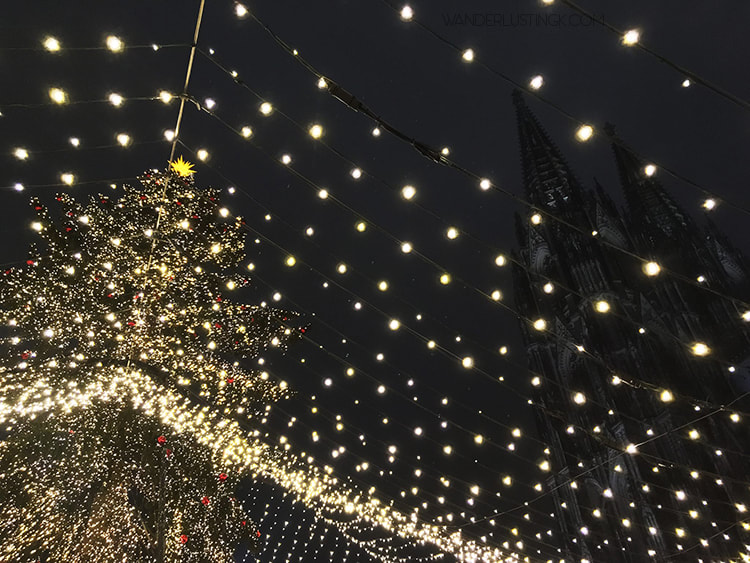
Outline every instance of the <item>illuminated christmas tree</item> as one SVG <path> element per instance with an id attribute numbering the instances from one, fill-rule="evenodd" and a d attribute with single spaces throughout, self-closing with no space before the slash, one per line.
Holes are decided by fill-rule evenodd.
<path id="1" fill-rule="evenodd" d="M 66 194 L 58 194 L 59 211 L 53 214 L 36 199 L 32 203 L 38 216 L 31 227 L 43 237 L 22 268 L 6 270 L 0 284 L 0 318 L 6 327 L 0 370 L 0 418 L 7 430 L 0 449 L 0 553 L 52 560 L 99 561 L 230 561 L 236 544 L 255 539 L 255 532 L 233 497 L 226 447 L 219 447 L 195 430 L 207 419 L 239 436 L 237 419 L 248 417 L 287 394 L 286 385 L 271 382 L 267 373 L 248 370 L 239 363 L 271 347 L 284 348 L 300 329 L 292 328 L 293 313 L 233 303 L 227 296 L 250 281 L 234 272 L 244 256 L 243 223 L 219 205 L 218 190 L 195 188 L 190 165 L 179 159 L 166 172 L 152 171 L 141 177 L 142 188 L 125 187 L 122 197 L 97 196 L 84 206 Z"/>

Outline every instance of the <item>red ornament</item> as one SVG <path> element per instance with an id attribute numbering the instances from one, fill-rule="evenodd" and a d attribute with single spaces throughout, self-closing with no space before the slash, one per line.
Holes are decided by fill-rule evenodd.
<path id="1" fill-rule="evenodd" d="M 231 383 L 230 384 L 234 382 L 234 378 L 228 378 L 227 381 L 227 383 Z"/>
<path id="2" fill-rule="evenodd" d="M 256 531 L 256 535 L 259 539 L 261 536 L 261 534 L 259 530 Z"/>
<path id="3" fill-rule="evenodd" d="M 34 263 L 34 261 L 30 259 L 26 261 L 27 265 L 33 265 Z"/>
<path id="4" fill-rule="evenodd" d="M 210 502 L 209 498 L 206 496 L 205 496 L 201 499 L 201 503 L 205 506 L 207 506 Z"/>
<path id="5" fill-rule="evenodd" d="M 166 452 L 166 457 L 170 457 L 172 453 L 172 450 L 168 448 L 167 447 L 165 454 Z"/>
<path id="6" fill-rule="evenodd" d="M 181 544 L 186 544 L 188 540 L 188 538 L 185 534 L 181 535 L 179 539 Z"/>
<path id="7" fill-rule="evenodd" d="M 42 206 L 35 206 L 35 210 L 41 210 L 43 209 Z"/>
<path id="8" fill-rule="evenodd" d="M 157 438 L 157 442 L 161 445 L 163 445 L 166 441 L 166 440 L 165 436 L 162 435 Z"/>
<path id="9" fill-rule="evenodd" d="M 225 481 L 228 477 L 226 473 L 220 473 L 219 477 L 220 481 Z"/>

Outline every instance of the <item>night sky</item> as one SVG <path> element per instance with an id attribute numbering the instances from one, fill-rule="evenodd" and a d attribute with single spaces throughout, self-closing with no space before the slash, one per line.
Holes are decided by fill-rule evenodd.
<path id="1" fill-rule="evenodd" d="M 197 163 L 196 185 L 224 188 L 224 205 L 247 220 L 251 285 L 242 299 L 299 311 L 310 329 L 285 357 L 271 357 L 264 367 L 298 392 L 293 399 L 273 407 L 268 422 L 250 421 L 274 442 L 287 435 L 296 451 L 309 453 L 364 489 L 374 486 L 404 512 L 428 502 L 420 512 L 430 519 L 452 513 L 454 527 L 513 508 L 538 495 L 531 487 L 545 476 L 535 467 L 544 447 L 535 440 L 529 381 L 512 296 L 510 268 L 495 267 L 495 257 L 514 249 L 513 214 L 529 212 L 498 189 L 482 191 L 474 179 L 432 161 L 385 131 L 373 137 L 374 122 L 317 87 L 318 80 L 250 17 L 237 18 L 233 1 L 207 0 L 188 92 L 200 105 L 214 99 L 213 115 L 186 103 L 175 155 Z M 602 25 L 571 19 L 568 7 L 530 1 L 410 2 L 416 21 L 405 22 L 386 0 L 248 3 L 246 7 L 313 67 L 359 99 L 380 118 L 406 135 L 435 148 L 450 147 L 450 159 L 506 191 L 523 196 L 512 86 L 501 74 L 525 85 L 535 74 L 545 77 L 538 99 L 525 98 L 586 187 L 596 178 L 619 203 L 623 199 L 603 124 L 615 123 L 619 137 L 659 168 L 659 179 L 692 216 L 700 216 L 705 194 L 664 169 L 698 184 L 720 201 L 713 215 L 739 247 L 748 253 L 747 110 L 699 85 L 681 86 L 686 77 L 637 49 L 625 47 Z M 29 196 L 50 200 L 58 190 L 81 195 L 117 192 L 145 169 L 165 167 L 171 150 L 163 131 L 175 128 L 179 101 L 166 105 L 154 98 L 160 90 L 182 91 L 199 1 L 15 2 L 5 7 L 0 23 L 0 198 L 0 261 L 7 267 L 22 264 L 31 239 Z M 584 7 L 621 29 L 639 28 L 648 47 L 740 98 L 750 97 L 747 63 L 750 5 L 737 2 L 636 1 L 584 3 Z M 533 559 L 554 556 L 554 543 L 535 542 L 534 534 L 552 527 L 544 500 L 501 517 L 494 528 L 487 522 L 462 528 L 469 537 L 501 543 L 517 525 Z M 266 536 L 261 561 L 326 559 L 327 555 L 291 546 L 279 519 L 308 532 L 310 518 L 279 506 L 283 518 L 262 517 L 269 491 L 249 509 Z M 592 124 L 597 132 L 588 144 L 574 140 L 578 121 Z M 46 92 L 53 85 L 67 90 L 71 104 L 52 105 Z M 127 49 L 117 54 L 101 48 L 110 33 L 122 37 Z M 62 51 L 48 54 L 40 45 L 47 34 L 60 39 Z M 476 55 L 471 64 L 435 34 Z M 344 559 L 342 539 L 328 539 L 318 543 L 338 546 L 333 560 Z M 314 141 L 306 131 L 314 123 L 324 126 L 323 139 Z M 535 16 L 560 13 L 560 25 L 542 24 Z M 76 174 L 76 184 L 68 188 L 59 182 L 63 171 Z M 405 184 L 418 190 L 413 202 L 400 197 Z M 134 142 L 124 149 L 116 143 L 118 133 L 127 133 Z M 112 91 L 125 98 L 120 108 L 106 101 Z M 269 117 L 258 112 L 263 100 L 275 106 Z M 254 131 L 249 141 L 236 134 L 245 125 Z M 20 162 L 12 153 L 26 147 L 30 157 Z M 488 298 L 495 288 L 504 294 L 500 304 Z M 195 152 L 202 147 L 211 156 L 201 163 Z M 453 241 L 445 235 L 451 225 L 461 234 Z M 473 357 L 474 369 L 461 367 L 465 356 Z M 415 248 L 410 254 L 400 251 L 405 240 Z M 505 474 L 513 476 L 513 487 L 502 486 Z M 392 318 L 402 323 L 398 331 L 388 328 Z M 293 268 L 284 264 L 290 254 L 298 260 Z M 289 167 L 279 162 L 284 153 L 292 157 Z M 439 283 L 443 273 L 451 274 L 451 284 Z M 239 84 L 219 66 L 238 73 Z M 355 470 L 366 460 L 369 471 Z"/>

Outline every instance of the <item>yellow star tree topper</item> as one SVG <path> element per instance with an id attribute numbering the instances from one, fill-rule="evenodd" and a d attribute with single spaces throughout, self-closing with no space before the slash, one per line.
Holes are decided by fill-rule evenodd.
<path id="1" fill-rule="evenodd" d="M 182 155 L 175 161 L 171 161 L 170 166 L 171 170 L 177 174 L 182 177 L 186 177 L 190 176 L 196 172 L 193 168 L 193 164 L 187 161 L 183 160 Z"/>

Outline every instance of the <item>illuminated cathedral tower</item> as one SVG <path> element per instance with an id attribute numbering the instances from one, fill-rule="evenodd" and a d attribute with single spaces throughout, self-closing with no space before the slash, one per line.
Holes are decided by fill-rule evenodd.
<path id="1" fill-rule="evenodd" d="M 536 208 L 515 219 L 519 249 L 514 274 L 515 301 L 523 318 L 522 330 L 534 392 L 535 413 L 541 438 L 547 443 L 551 470 L 545 487 L 554 501 L 557 527 L 548 543 L 557 546 L 564 561 L 614 562 L 735 560 L 750 541 L 746 521 L 750 515 L 748 421 L 732 410 L 745 410 L 741 362 L 750 354 L 750 335 L 739 297 L 749 298 L 750 272 L 743 258 L 711 222 L 703 230 L 672 199 L 645 164 L 616 138 L 613 127 L 609 129 L 626 205 L 622 212 L 597 182 L 593 191 L 583 187 L 517 91 L 514 95 L 518 123 L 525 198 Z"/>

